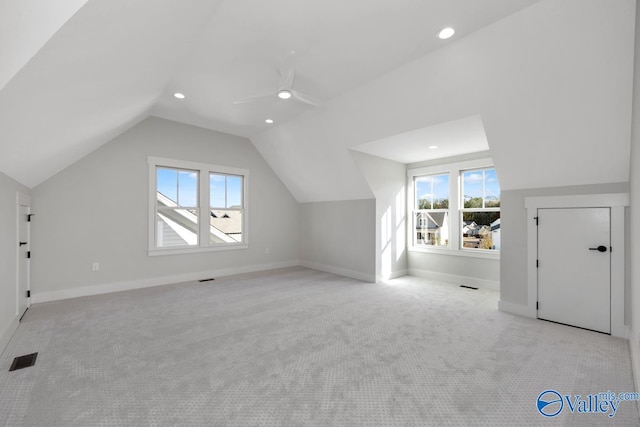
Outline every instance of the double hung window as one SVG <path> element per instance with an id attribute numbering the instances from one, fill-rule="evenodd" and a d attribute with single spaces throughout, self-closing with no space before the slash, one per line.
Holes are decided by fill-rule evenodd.
<path id="1" fill-rule="evenodd" d="M 409 199 L 409 215 L 411 219 L 409 227 L 410 241 L 410 250 L 441 250 L 459 254 L 483 254 L 498 253 L 500 246 L 500 190 L 495 170 L 487 160 L 480 160 L 408 170 L 408 183 L 412 195 Z"/>
<path id="2" fill-rule="evenodd" d="M 190 162 L 149 157 L 150 192 L 149 197 L 149 255 L 169 254 L 213 250 L 247 248 L 246 225 L 246 194 L 248 170 Z"/>

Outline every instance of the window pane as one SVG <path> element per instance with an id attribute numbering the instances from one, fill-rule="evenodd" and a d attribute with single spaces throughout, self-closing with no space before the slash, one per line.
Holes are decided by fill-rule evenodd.
<path id="1" fill-rule="evenodd" d="M 415 178 L 415 189 L 416 193 L 415 197 L 416 203 L 416 209 L 448 209 L 449 203 L 449 178 L 448 174 L 438 175 L 424 176 Z"/>
<path id="2" fill-rule="evenodd" d="M 463 248 L 472 248 L 490 250 L 500 250 L 500 235 L 501 231 L 500 224 L 500 212 L 463 212 L 462 217 L 462 232 L 463 240 L 462 244 Z"/>
<path id="3" fill-rule="evenodd" d="M 485 207 L 489 208 L 492 207 L 500 207 L 500 189 L 495 169 L 489 169 L 485 171 Z"/>
<path id="4" fill-rule="evenodd" d="M 158 167 L 156 171 L 157 173 L 157 191 L 167 198 L 175 204 L 177 203 L 177 193 L 178 171 L 175 169 L 173 169 Z"/>
<path id="5" fill-rule="evenodd" d="M 198 209 L 182 209 L 160 208 L 156 214 L 156 247 L 184 246 L 193 246 L 198 245 Z"/>
<path id="6" fill-rule="evenodd" d="M 415 197 L 416 203 L 416 209 L 431 209 L 432 207 L 433 194 L 432 193 L 432 186 L 433 176 L 427 176 L 425 177 L 419 177 L 415 179 L 415 189 L 416 193 Z"/>
<path id="7" fill-rule="evenodd" d="M 226 190 L 226 175 L 215 174 L 211 173 L 210 176 L 210 208 L 226 208 L 226 201 L 227 197 Z"/>
<path id="8" fill-rule="evenodd" d="M 243 178 L 239 176 L 228 175 L 226 178 L 227 182 L 227 199 L 226 208 L 240 208 L 243 206 L 242 197 L 243 184 L 242 182 Z"/>
<path id="9" fill-rule="evenodd" d="M 194 171 L 180 170 L 178 173 L 178 206 L 193 207 L 198 206 L 198 172 Z"/>
<path id="10" fill-rule="evenodd" d="M 475 171 L 469 171 L 463 172 L 463 192 L 464 208 L 483 208 L 483 189 L 484 177 L 483 170 L 477 170 Z"/>
<path id="11" fill-rule="evenodd" d="M 437 175 L 433 177 L 433 209 L 448 209 L 449 205 L 449 175 Z"/>
<path id="12" fill-rule="evenodd" d="M 242 210 L 218 210 L 212 209 L 210 212 L 210 236 L 209 241 L 214 244 L 221 243 L 237 243 L 242 242 L 242 234 L 243 228 L 242 224 L 243 218 L 243 214 Z"/>
<path id="13" fill-rule="evenodd" d="M 415 214 L 415 245 L 436 246 L 448 246 L 449 240 L 449 223 L 448 212 L 419 212 Z"/>
<path id="14" fill-rule="evenodd" d="M 194 171 L 160 167 L 158 166 L 156 176 L 156 189 L 158 193 L 158 200 L 163 200 L 162 204 L 166 206 L 174 206 L 197 207 L 198 203 L 197 194 L 198 196 L 198 172 Z"/>

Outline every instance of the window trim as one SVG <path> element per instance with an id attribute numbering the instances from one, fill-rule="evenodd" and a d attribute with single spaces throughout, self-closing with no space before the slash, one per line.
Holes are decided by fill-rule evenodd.
<path id="1" fill-rule="evenodd" d="M 247 214 L 248 210 L 248 192 L 249 170 L 239 168 L 166 158 L 149 156 L 147 160 L 149 168 L 148 195 L 148 241 L 147 250 L 149 256 L 169 255 L 218 251 L 245 249 L 249 248 L 248 224 Z M 155 219 L 156 213 L 156 202 L 157 182 L 156 167 L 194 170 L 199 172 L 198 185 L 198 201 L 199 205 L 198 226 L 198 245 L 160 248 L 156 247 L 156 223 Z M 242 228 L 243 242 L 235 243 L 210 243 L 208 226 L 210 213 L 209 193 L 209 173 L 243 176 L 243 184 L 242 199 L 243 203 L 242 212 Z"/>
<path id="2" fill-rule="evenodd" d="M 410 229 L 412 230 L 411 239 L 411 245 L 421 248 L 447 248 L 451 246 L 451 234 L 449 231 L 446 245 L 416 245 L 415 243 L 416 233 L 418 228 L 415 222 L 417 214 L 422 213 L 437 213 L 446 212 L 450 218 L 451 190 L 451 177 L 449 172 L 444 173 L 433 173 L 414 175 L 412 179 L 412 192 L 413 202 L 411 205 L 412 209 L 411 216 L 411 221 L 413 223 Z M 434 177 L 436 176 L 446 176 L 449 184 L 449 187 L 447 197 L 448 209 L 420 209 L 419 207 L 416 181 L 421 177 Z M 431 191 L 433 191 L 433 181 L 431 184 Z M 433 206 L 433 196 L 431 202 L 431 206 Z"/>
<path id="3" fill-rule="evenodd" d="M 439 254 L 475 258 L 500 259 L 500 250 L 491 251 L 471 248 L 462 248 L 462 235 L 461 231 L 462 211 L 462 197 L 461 192 L 462 186 L 461 177 L 462 172 L 467 170 L 493 168 L 493 161 L 487 158 L 407 169 L 407 220 L 407 248 L 409 252 L 435 253 Z M 415 211 L 415 192 L 414 179 L 421 175 L 449 174 L 449 225 L 450 231 L 449 246 L 419 246 L 414 244 L 413 230 Z"/>

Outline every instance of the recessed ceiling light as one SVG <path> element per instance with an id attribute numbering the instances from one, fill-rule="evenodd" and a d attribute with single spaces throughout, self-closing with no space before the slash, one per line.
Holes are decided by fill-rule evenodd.
<path id="1" fill-rule="evenodd" d="M 292 94 L 290 90 L 284 89 L 280 89 L 277 94 L 280 99 L 287 99 L 291 98 Z"/>
<path id="2" fill-rule="evenodd" d="M 183 93 L 177 92 L 173 94 L 174 97 L 178 99 L 184 99 L 185 97 L 185 95 Z"/>
<path id="3" fill-rule="evenodd" d="M 443 29 L 438 33 L 438 37 L 441 39 L 447 39 L 453 36 L 455 32 L 455 30 L 454 29 L 450 27 L 447 27 Z"/>
<path id="4" fill-rule="evenodd" d="M 428 147 L 430 149 L 435 150 L 433 149 L 437 149 L 440 148 L 436 145 L 432 145 Z"/>
<path id="5" fill-rule="evenodd" d="M 269 118 L 265 120 L 265 123 L 269 124 L 273 124 L 274 122 L 274 120 Z"/>

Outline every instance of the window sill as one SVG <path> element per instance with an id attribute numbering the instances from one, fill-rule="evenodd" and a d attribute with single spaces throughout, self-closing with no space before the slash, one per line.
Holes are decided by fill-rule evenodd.
<path id="1" fill-rule="evenodd" d="M 422 247 L 413 246 L 408 246 L 408 252 L 430 253 L 434 254 L 454 256 L 459 256 L 473 258 L 477 258 L 499 260 L 500 258 L 500 252 L 498 251 L 487 253 L 482 250 L 466 249 L 437 248 Z"/>
<path id="2" fill-rule="evenodd" d="M 221 246 L 197 247 L 188 247 L 174 248 L 158 249 L 156 248 L 148 250 L 148 255 L 151 256 L 174 255 L 207 252 L 222 251 L 235 250 L 248 249 L 248 244 L 244 243 L 237 244 L 232 244 Z"/>

